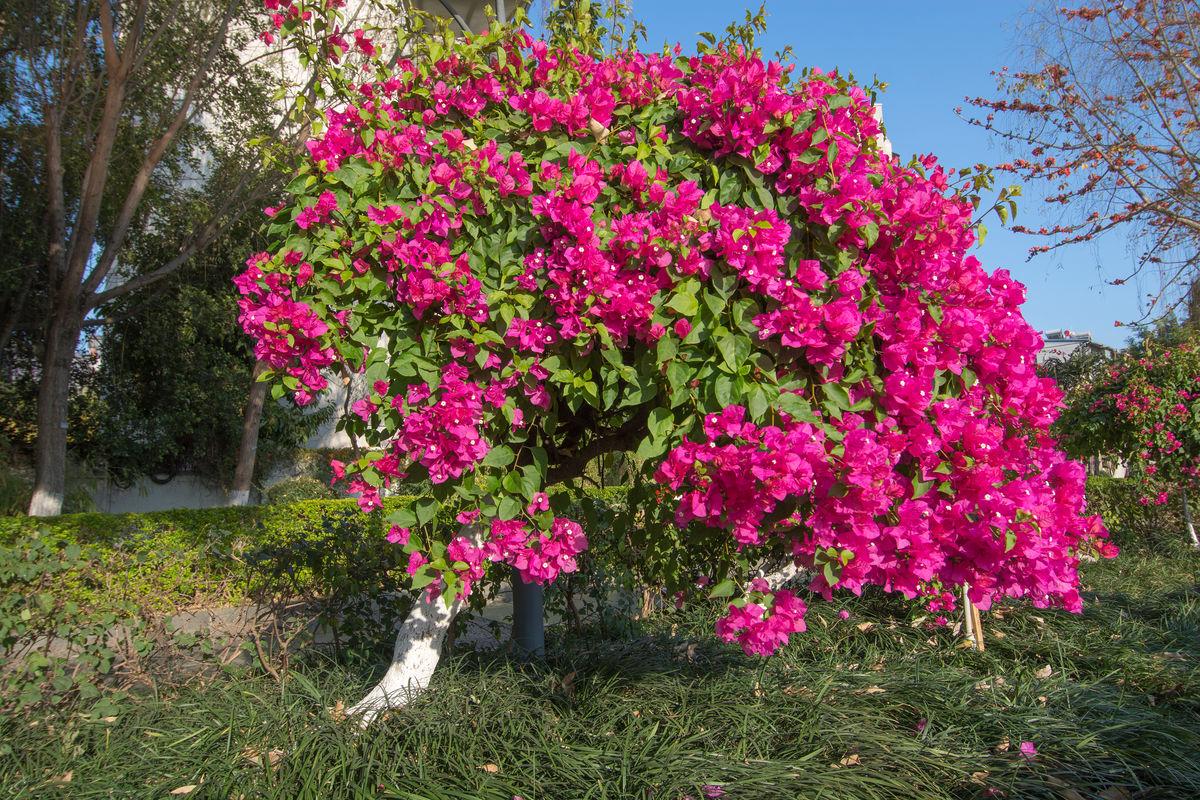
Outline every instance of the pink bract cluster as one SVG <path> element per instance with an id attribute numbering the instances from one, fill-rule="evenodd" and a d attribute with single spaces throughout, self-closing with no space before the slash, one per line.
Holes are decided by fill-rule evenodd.
<path id="1" fill-rule="evenodd" d="M 1062 398 L 1053 382 L 1035 374 L 1040 337 L 1021 317 L 1024 288 L 1005 271 L 988 273 L 968 250 L 975 242 L 970 202 L 948 193 L 946 175 L 931 157 L 909 167 L 879 152 L 880 127 L 865 92 L 819 71 L 794 80 L 789 69 L 733 48 L 691 58 L 629 52 L 603 58 L 556 49 L 518 32 L 505 34 L 484 57 L 452 51 L 430 65 L 401 60 L 387 76 L 358 86 L 357 102 L 329 113 L 322 136 L 308 144 L 310 172 L 334 188 L 296 199 L 289 216 L 273 208 L 281 239 L 301 233 L 311 245 L 298 259 L 283 251 L 256 257 L 240 281 L 244 324 L 271 365 L 300 379 L 299 400 L 321 387 L 317 372 L 339 356 L 366 369 L 362 333 L 386 312 L 405 320 L 387 335 L 410 337 L 435 374 L 377 382 L 352 413 L 382 440 L 382 453 L 345 474 L 369 510 L 392 481 L 412 475 L 471 492 L 493 447 L 541 439 L 545 414 L 568 418 L 585 401 L 597 416 L 615 411 L 588 376 L 609 369 L 628 384 L 633 365 L 656 356 L 650 405 L 670 413 L 670 441 L 653 474 L 679 498 L 676 525 L 727 530 L 739 551 L 783 552 L 818 571 L 811 588 L 828 596 L 835 586 L 858 592 L 868 585 L 936 601 L 964 582 L 981 608 L 1004 596 L 1079 610 L 1077 559 L 1106 534 L 1098 518 L 1085 516 L 1083 468 L 1065 458 L 1047 432 Z M 535 480 L 500 519 L 512 481 L 497 482 L 477 507 L 460 511 L 460 522 L 487 522 L 481 542 L 454 537 L 441 555 L 405 532 L 411 572 L 435 568 L 467 592 L 487 561 L 508 563 L 539 584 L 574 569 L 587 541 L 579 524 L 549 512 Z M 793 593 L 759 585 L 732 604 L 718 631 L 751 653 L 771 653 L 804 627 L 805 604 Z M 693 414 L 688 403 L 666 403 L 668 377 L 683 368 L 697 399 L 715 379 L 745 390 L 741 400 Z M 380 179 L 357 197 L 346 189 L 353 166 Z M 570 373 L 562 365 L 585 362 L 589 371 Z M 524 461 L 544 481 L 547 469 Z"/>
<path id="2" fill-rule="evenodd" d="M 730 606 L 726 615 L 716 623 L 716 634 L 726 641 L 738 643 L 748 655 L 770 655 L 787 642 L 791 634 L 805 631 L 806 604 L 792 592 L 785 589 L 776 590 L 772 593 L 764 580 L 758 579 L 749 586 L 751 592 L 761 597 L 762 602 L 757 602 L 752 598 L 743 604 Z"/>
<path id="3" fill-rule="evenodd" d="M 298 266 L 296 278 L 284 272 L 265 273 L 259 268 L 269 260 L 269 253 L 258 253 L 246 262 L 249 269 L 233 280 L 241 295 L 239 320 L 243 328 L 255 341 L 255 358 L 274 368 L 283 371 L 297 382 L 293 395 L 298 404 L 305 405 L 311 402 L 315 394 L 329 385 L 322 371 L 335 362 L 335 349 L 321 340 L 330 328 L 307 303 L 294 299 L 293 286 L 304 286 L 306 269 L 311 275 L 312 266 L 301 261 L 298 254 L 291 250 L 284 258 L 285 263 Z"/>

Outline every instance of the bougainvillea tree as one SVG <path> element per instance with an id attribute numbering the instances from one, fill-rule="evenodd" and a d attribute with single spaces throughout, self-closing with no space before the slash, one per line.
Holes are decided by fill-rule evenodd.
<path id="1" fill-rule="evenodd" d="M 874 586 L 948 607 L 964 582 L 982 609 L 1003 596 L 1079 610 L 1076 564 L 1105 534 L 1098 519 L 1084 515 L 1084 469 L 1066 458 L 1047 433 L 1062 396 L 1034 367 L 1041 337 L 1021 318 L 1024 289 L 1006 271 L 988 272 L 972 254 L 971 203 L 947 191 L 946 176 L 932 157 L 905 166 L 880 150 L 881 131 L 868 94 L 833 74 L 795 72 L 736 46 L 717 45 L 692 56 L 626 51 L 604 56 L 500 27 L 481 36 L 413 42 L 409 57 L 346 78 L 353 93 L 316 133 L 281 203 L 267 210 L 272 248 L 251 257 L 241 278 L 243 324 L 273 375 L 300 404 L 312 402 L 336 372 L 363 373 L 370 390 L 347 413 L 344 426 L 371 446 L 361 459 L 334 467 L 369 512 L 395 481 L 427 481 L 430 496 L 394 517 L 388 540 L 407 551 L 412 585 L 451 610 L 499 565 L 512 565 L 526 581 L 544 583 L 575 569 L 589 533 L 552 491 L 606 452 L 630 452 L 657 493 L 633 493 L 639 535 L 657 557 L 671 591 L 705 586 L 728 603 L 717 633 L 752 653 L 769 654 L 806 626 L 802 597 L 751 574 L 751 563 L 769 554 L 813 569 L 813 592 Z M 433 525 L 445 513 L 464 527 Z"/>
<path id="2" fill-rule="evenodd" d="M 1200 489 L 1200 344 L 1194 334 L 1174 345 L 1162 346 L 1149 339 L 1140 351 L 1123 357 L 1071 392 L 1067 409 L 1060 423 L 1067 443 L 1075 452 L 1099 452 L 1116 454 L 1127 460 L 1130 476 L 1142 483 L 1143 493 L 1139 500 L 1144 505 L 1164 505 L 1173 500 L 1180 502 L 1189 538 L 1194 546 L 1200 546 L 1190 515 L 1188 496 Z"/>

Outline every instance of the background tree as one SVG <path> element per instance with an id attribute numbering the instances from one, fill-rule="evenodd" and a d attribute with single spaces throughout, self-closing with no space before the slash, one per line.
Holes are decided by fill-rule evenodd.
<path id="1" fill-rule="evenodd" d="M 1050 241 L 1030 248 L 1033 254 L 1092 240 L 1111 231 L 1126 231 L 1139 250 L 1134 268 L 1118 284 L 1151 270 L 1160 280 L 1145 316 L 1166 314 L 1185 298 L 1200 266 L 1200 193 L 1200 6 L 1190 0 L 1108 0 L 1034 12 L 1020 31 L 1022 67 L 997 71 L 998 97 L 969 100 L 979 116 L 968 116 L 969 121 L 998 135 L 1012 146 L 1015 158 L 996 167 L 1044 190 L 1046 202 L 1063 210 L 1059 224 L 1035 229 L 1014 225 L 1014 230 Z"/>
<path id="2" fill-rule="evenodd" d="M 1065 445 L 1073 452 L 1113 453 L 1127 460 L 1131 477 L 1143 483 L 1142 503 L 1162 505 L 1174 499 L 1181 504 L 1188 536 L 1195 547 L 1200 545 L 1190 514 L 1189 494 L 1194 495 L 1200 483 L 1200 339 L 1194 331 L 1174 327 L 1165 345 L 1153 336 L 1146 336 L 1116 361 L 1073 388 L 1058 427 Z"/>
<path id="3" fill-rule="evenodd" d="M 38 386 L 35 454 L 36 476 L 30 514 L 55 514 L 62 505 L 72 364 L 79 352 L 81 332 L 104 319 L 106 306 L 169 277 L 217 238 L 228 219 L 257 204 L 274 183 L 274 172 L 264 169 L 254 136 L 277 137 L 286 127 L 287 115 L 277 107 L 271 88 L 278 84 L 263 48 L 252 45 L 262 9 L 249 0 L 153 3 L 148 0 L 20 0 L 4 5 L 0 22 L 6 91 L 0 115 L 21 159 L 22 199 L 16 209 L 39 233 L 40 251 L 23 257 L 5 273 L 5 329 L 23 330 L 36 354 L 27 374 Z M 127 256 L 140 237 L 156 232 L 174 241 L 168 256 L 152 265 Z"/>
<path id="4" fill-rule="evenodd" d="M 165 478 L 184 471 L 227 486 L 234 473 L 242 441 L 243 411 L 254 382 L 254 360 L 248 341 L 238 332 L 236 295 L 229 281 L 240 268 L 246 246 L 255 242 L 260 211 L 232 219 L 218 238 L 174 274 L 150 287 L 105 305 L 108 320 L 99 343 L 98 366 L 87 385 L 97 408 L 94 435 L 77 449 L 84 458 L 104 465 L 115 479 L 125 483 L 143 474 Z M 262 405 L 262 431 L 250 439 L 265 457 L 249 460 L 251 475 L 300 444 L 327 415 L 303 413 L 287 402 Z M 167 260 L 176 244 L 171 235 L 187 225 L 170 224 L 143 235 L 126 249 L 125 262 L 136 274 Z"/>

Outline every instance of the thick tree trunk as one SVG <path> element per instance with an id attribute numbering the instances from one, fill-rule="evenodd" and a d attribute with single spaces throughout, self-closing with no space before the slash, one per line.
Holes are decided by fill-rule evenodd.
<path id="1" fill-rule="evenodd" d="M 232 485 L 228 499 L 228 506 L 244 506 L 249 504 L 256 459 L 259 432 L 268 384 L 257 380 L 265 368 L 264 362 L 257 361 L 252 372 L 252 382 L 249 390 L 245 409 L 238 457 Z"/>
<path id="2" fill-rule="evenodd" d="M 455 617 L 463 605 L 463 601 L 456 599 L 448 607 L 442 598 L 431 599 L 423 591 L 418 601 L 398 630 L 391 663 L 383 677 L 365 697 L 345 712 L 363 727 L 369 726 L 384 710 L 406 706 L 426 689 L 440 658 L 441 647 Z"/>
<path id="3" fill-rule="evenodd" d="M 71 368 L 82 325 L 81 315 L 59 309 L 49 324 L 42 363 L 42 373 L 37 400 L 38 412 L 38 433 L 35 451 L 35 482 L 28 512 L 30 516 L 53 516 L 61 513 L 65 491 L 67 448 L 68 406 L 70 393 Z"/>

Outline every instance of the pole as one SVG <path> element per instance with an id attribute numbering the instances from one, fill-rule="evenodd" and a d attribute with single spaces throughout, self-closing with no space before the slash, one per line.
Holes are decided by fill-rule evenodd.
<path id="1" fill-rule="evenodd" d="M 544 590 L 541 585 L 522 581 L 518 569 L 512 568 L 513 621 L 512 638 L 514 655 L 520 660 L 541 660 L 545 654 L 544 606 Z"/>
<path id="2" fill-rule="evenodd" d="M 980 611 L 970 599 L 968 593 L 970 584 L 964 583 L 962 590 L 965 627 L 966 636 L 972 641 L 976 650 L 982 653 L 985 649 Z"/>

